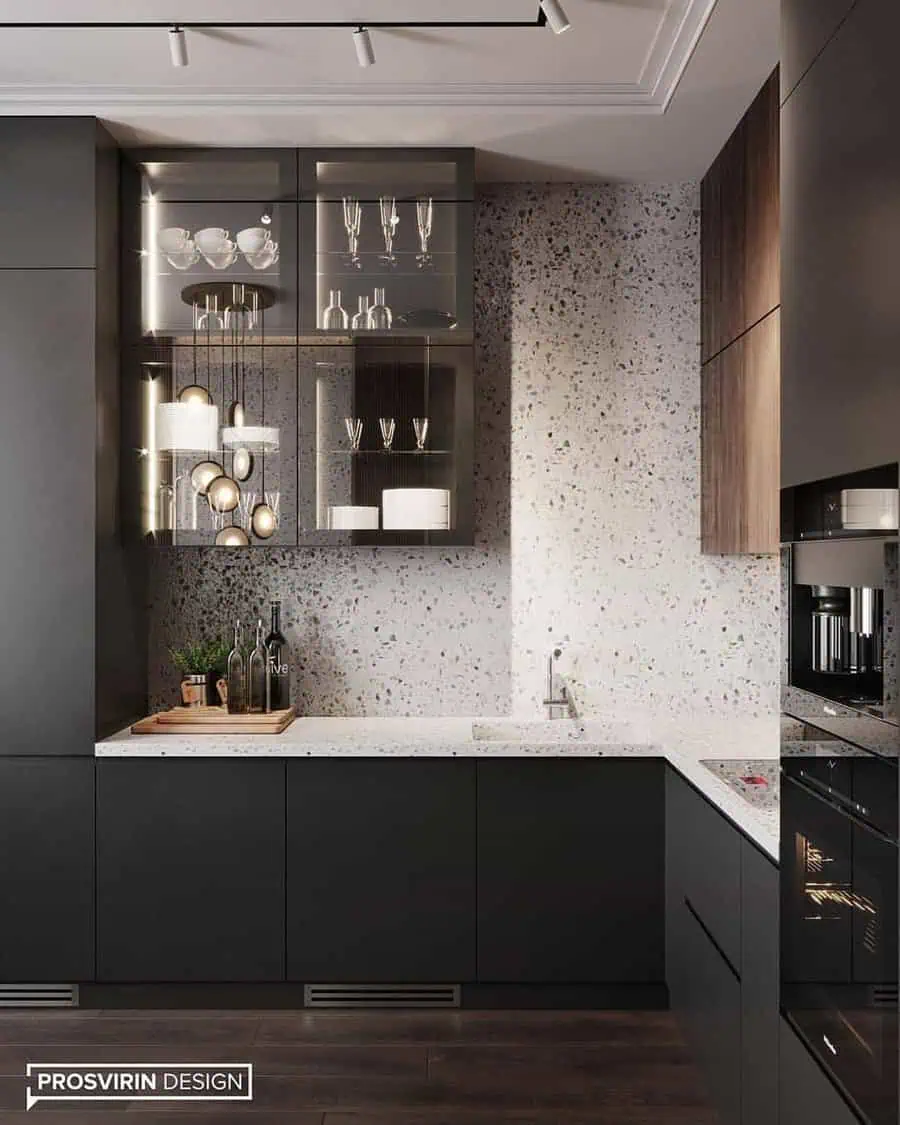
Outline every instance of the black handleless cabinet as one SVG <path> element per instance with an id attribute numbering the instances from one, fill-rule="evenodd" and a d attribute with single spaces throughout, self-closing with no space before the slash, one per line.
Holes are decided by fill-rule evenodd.
<path id="1" fill-rule="evenodd" d="M 0 758 L 0 981 L 15 983 L 75 983 L 91 981 L 94 976 L 94 765 L 93 759 L 61 758 Z"/>
<path id="2" fill-rule="evenodd" d="M 659 760 L 519 759 L 480 761 L 478 765 L 478 980 L 499 983 L 655 983 L 664 980 L 663 890 L 664 886 L 664 765 Z"/>
<path id="3" fill-rule="evenodd" d="M 289 979 L 306 982 L 441 983 L 473 980 L 475 970 L 475 762 L 446 759 L 379 759 L 313 759 L 288 762 L 288 803 L 287 863 L 288 881 L 287 964 Z"/>
<path id="4" fill-rule="evenodd" d="M 103 982 L 264 982 L 284 979 L 284 916 L 285 762 L 276 760 L 159 759 L 98 761 L 97 769 L 97 899 L 98 979 Z"/>
<path id="5" fill-rule="evenodd" d="M 787 1021 L 780 1018 L 779 1057 L 779 1125 L 860 1125 L 860 1120 L 835 1088 Z"/>
<path id="6" fill-rule="evenodd" d="M 770 1125 L 778 1120 L 778 1057 L 779 1013 L 777 1001 L 779 974 L 779 874 L 777 866 L 746 840 L 742 840 L 741 896 L 742 952 L 741 961 L 742 1125 Z"/>

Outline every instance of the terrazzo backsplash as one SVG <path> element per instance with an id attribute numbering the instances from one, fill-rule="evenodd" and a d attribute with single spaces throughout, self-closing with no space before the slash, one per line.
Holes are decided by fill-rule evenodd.
<path id="1" fill-rule="evenodd" d="M 225 630 L 234 616 L 266 615 L 270 597 L 281 598 L 286 636 L 296 652 L 295 702 L 303 713 L 361 715 L 538 714 L 545 686 L 547 654 L 557 644 L 564 649 L 560 663 L 583 715 L 643 711 L 755 716 L 777 713 L 779 689 L 779 563 L 777 558 L 717 558 L 700 555 L 699 193 L 695 184 L 661 186 L 492 185 L 478 195 L 475 231 L 476 430 L 475 547 L 462 549 L 283 548 L 232 552 L 207 548 L 156 551 L 151 566 L 150 703 L 154 709 L 175 701 L 178 682 L 167 651 L 199 631 Z"/>

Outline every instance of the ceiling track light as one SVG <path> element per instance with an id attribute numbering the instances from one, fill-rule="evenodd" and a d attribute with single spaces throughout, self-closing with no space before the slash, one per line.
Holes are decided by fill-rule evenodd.
<path id="1" fill-rule="evenodd" d="M 361 68 L 368 68 L 375 64 L 376 58 L 369 30 L 363 26 L 358 26 L 353 33 L 353 39 L 357 57 L 358 63 Z"/>
<path id="2" fill-rule="evenodd" d="M 168 31 L 168 36 L 171 62 L 173 67 L 178 68 L 187 67 L 189 63 L 186 37 L 183 28 L 179 26 L 171 26 Z"/>
<path id="3" fill-rule="evenodd" d="M 540 6 L 552 31 L 558 35 L 569 29 L 571 24 L 559 0 L 540 0 Z"/>

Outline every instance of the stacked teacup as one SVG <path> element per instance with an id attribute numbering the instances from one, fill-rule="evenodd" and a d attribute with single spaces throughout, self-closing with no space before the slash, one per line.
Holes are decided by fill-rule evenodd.
<path id="1" fill-rule="evenodd" d="M 261 226 L 242 229 L 237 235 L 237 245 L 250 266 L 257 270 L 263 270 L 277 263 L 279 256 L 279 245 L 271 239 L 269 230 Z"/>

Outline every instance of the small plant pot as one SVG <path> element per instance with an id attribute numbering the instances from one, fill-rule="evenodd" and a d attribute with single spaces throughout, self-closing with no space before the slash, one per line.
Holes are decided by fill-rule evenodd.
<path id="1" fill-rule="evenodd" d="M 202 707 L 207 705 L 208 694 L 208 677 L 205 673 L 198 675 L 186 675 L 181 678 L 181 695 L 183 707 Z"/>

